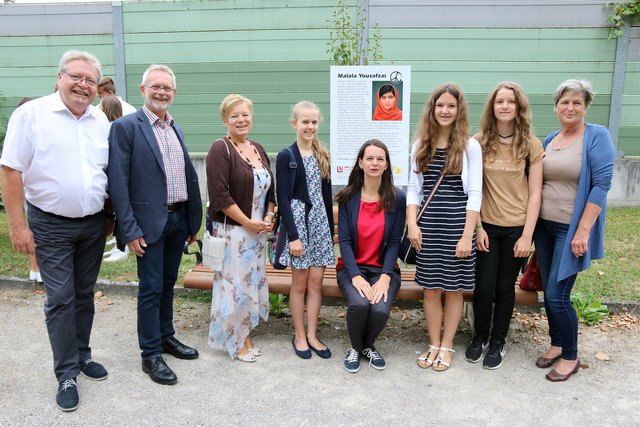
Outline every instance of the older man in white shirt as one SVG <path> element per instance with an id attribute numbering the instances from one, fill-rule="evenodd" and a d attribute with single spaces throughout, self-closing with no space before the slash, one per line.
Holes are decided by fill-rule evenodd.
<path id="1" fill-rule="evenodd" d="M 105 202 L 107 195 L 108 132 L 109 123 L 105 115 L 91 104 L 96 95 L 96 87 L 101 74 L 101 66 L 96 57 L 86 52 L 67 51 L 60 60 L 58 78 L 59 91 L 27 103 L 15 110 L 9 121 L 2 156 L 2 191 L 8 217 L 12 246 L 19 252 L 36 255 L 46 292 L 45 317 L 54 360 L 54 370 L 59 384 L 56 402 L 63 411 L 75 410 L 79 402 L 76 379 L 79 373 L 90 379 L 101 380 L 109 375 L 104 367 L 91 359 L 90 337 L 94 313 L 93 291 L 99 270 L 106 234 Z M 27 201 L 29 226 L 25 222 L 23 208 L 23 191 Z"/>

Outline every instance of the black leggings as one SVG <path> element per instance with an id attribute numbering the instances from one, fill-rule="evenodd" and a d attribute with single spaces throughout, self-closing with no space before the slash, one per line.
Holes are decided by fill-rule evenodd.
<path id="1" fill-rule="evenodd" d="M 396 267 L 391 279 L 388 292 L 387 303 L 382 299 L 376 304 L 371 304 L 367 299 L 362 297 L 352 284 L 351 279 L 346 268 L 338 269 L 337 276 L 338 285 L 348 300 L 348 308 L 346 317 L 347 323 L 347 328 L 353 348 L 360 353 L 366 348 L 374 348 L 374 341 L 387 324 L 392 304 L 401 283 L 400 270 Z M 369 284 L 374 285 L 380 276 L 382 268 L 378 267 L 358 265 L 358 267 L 362 275 Z"/>
<path id="2" fill-rule="evenodd" d="M 513 247 L 522 234 L 523 226 L 503 227 L 482 222 L 489 239 L 489 252 L 476 251 L 476 283 L 474 293 L 473 305 L 475 321 L 475 337 L 489 338 L 504 344 L 507 335 L 515 301 L 515 290 L 514 285 L 523 262 L 523 258 L 514 258 Z M 490 332 L 493 296 L 495 295 L 495 307 L 493 313 L 493 328 Z"/>

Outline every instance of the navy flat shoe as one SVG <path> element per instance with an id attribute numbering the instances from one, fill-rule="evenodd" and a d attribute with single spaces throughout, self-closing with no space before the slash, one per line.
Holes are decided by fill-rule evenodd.
<path id="1" fill-rule="evenodd" d="M 292 339 L 292 344 L 296 355 L 301 358 L 303 359 L 307 359 L 311 358 L 312 354 L 310 349 L 305 350 L 301 351 L 296 348 L 295 341 L 295 335 Z"/>
<path id="2" fill-rule="evenodd" d="M 330 358 L 332 354 L 331 353 L 330 349 L 327 347 L 326 349 L 322 350 L 317 349 L 308 344 L 311 350 L 312 350 L 320 357 L 326 359 Z M 322 345 L 323 344 L 324 345 L 325 344 L 320 341 Z"/>

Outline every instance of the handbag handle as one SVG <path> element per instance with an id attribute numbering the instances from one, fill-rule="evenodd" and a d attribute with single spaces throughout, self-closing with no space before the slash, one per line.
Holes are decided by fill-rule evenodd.
<path id="1" fill-rule="evenodd" d="M 420 211 L 417 217 L 417 221 L 418 223 L 426 210 L 434 195 L 436 191 L 442 182 L 444 177 L 444 173 L 440 173 L 440 174 L 431 192 L 426 200 L 424 205 L 422 209 Z"/>

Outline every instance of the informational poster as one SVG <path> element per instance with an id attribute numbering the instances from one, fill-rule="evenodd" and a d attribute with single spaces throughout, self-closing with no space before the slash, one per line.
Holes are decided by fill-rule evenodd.
<path id="1" fill-rule="evenodd" d="M 365 141 L 372 139 L 377 139 L 383 142 L 389 149 L 395 186 L 407 186 L 409 174 L 409 151 L 411 72 L 410 66 L 332 66 L 330 72 L 331 103 L 330 112 L 330 149 L 332 160 L 332 183 L 336 185 L 346 185 L 360 148 Z"/>

